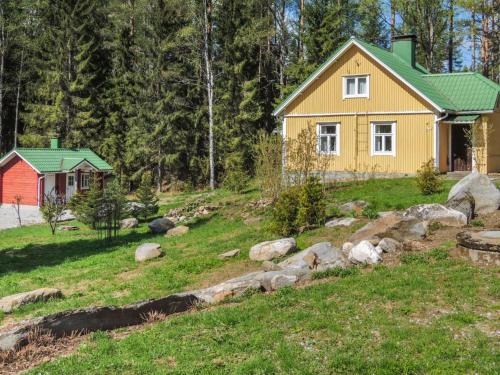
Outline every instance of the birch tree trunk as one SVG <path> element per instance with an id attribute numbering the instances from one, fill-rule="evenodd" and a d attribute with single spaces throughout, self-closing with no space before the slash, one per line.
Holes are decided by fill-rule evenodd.
<path id="1" fill-rule="evenodd" d="M 212 4 L 211 0 L 204 0 L 204 56 L 206 68 L 206 81 L 208 105 L 209 125 L 209 153 L 210 175 L 210 187 L 213 191 L 215 187 L 215 176 L 214 153 L 213 114 L 213 90 L 214 86 L 213 79 L 212 54 L 212 34 L 212 27 L 211 20 Z"/>

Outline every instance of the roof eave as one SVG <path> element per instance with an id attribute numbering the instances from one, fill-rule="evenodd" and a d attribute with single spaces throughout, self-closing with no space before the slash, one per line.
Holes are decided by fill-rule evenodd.
<path id="1" fill-rule="evenodd" d="M 43 172 L 42 172 L 37 168 L 29 161 L 24 157 L 16 150 L 14 150 L 16 149 L 12 150 L 8 153 L 1 159 L 0 160 L 0 166 L 13 155 L 15 154 L 16 155 L 29 165 L 29 166 L 39 174 L 43 174 Z"/>

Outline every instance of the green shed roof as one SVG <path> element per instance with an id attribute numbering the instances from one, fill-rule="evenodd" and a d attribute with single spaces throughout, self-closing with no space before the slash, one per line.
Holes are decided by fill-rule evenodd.
<path id="1" fill-rule="evenodd" d="M 101 171 L 111 171 L 112 167 L 105 161 L 91 150 L 86 148 L 80 149 L 69 149 L 59 148 L 55 149 L 47 148 L 17 148 L 15 151 L 23 158 L 27 161 L 41 173 L 69 171 L 81 163 L 85 161 Z"/>
<path id="2" fill-rule="evenodd" d="M 447 118 L 443 120 L 444 123 L 459 124 L 465 124 L 472 123 L 479 118 L 479 114 L 473 114 L 471 115 L 451 115 L 447 117 Z"/>
<path id="3" fill-rule="evenodd" d="M 374 45 L 353 37 L 333 53 L 329 59 L 325 62 L 314 72 L 273 111 L 274 115 L 278 115 L 300 93 L 311 83 L 332 63 L 337 59 L 339 55 L 351 45 L 355 44 L 372 56 L 406 83 L 435 107 L 440 110 L 453 112 L 482 111 L 492 111 L 496 106 L 500 92 L 500 85 L 476 73 L 438 74 L 429 74 L 427 70 L 418 64 L 413 67 L 389 50 Z"/>

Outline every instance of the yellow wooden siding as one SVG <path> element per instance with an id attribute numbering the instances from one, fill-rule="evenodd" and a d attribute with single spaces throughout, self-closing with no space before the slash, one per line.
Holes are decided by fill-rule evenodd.
<path id="1" fill-rule="evenodd" d="M 329 171 L 355 171 L 366 172 L 371 171 L 383 173 L 401 173 L 414 174 L 423 163 L 433 157 L 433 134 L 434 114 L 408 114 L 406 115 L 373 115 L 310 117 L 291 117 L 286 119 L 286 139 L 296 139 L 299 132 L 310 124 L 316 125 L 322 122 L 333 122 L 340 123 L 340 155 L 331 157 Z M 371 156 L 371 122 L 382 122 L 396 122 L 396 156 Z"/>
<path id="2" fill-rule="evenodd" d="M 285 109 L 285 114 L 313 114 L 359 112 L 385 112 L 408 111 L 425 111 L 434 109 L 428 103 L 404 84 L 399 81 L 373 59 L 361 50 L 355 44 L 345 53 Z M 342 99 L 342 77 L 349 75 L 365 75 L 369 75 L 369 98 L 358 98 Z"/>
<path id="3" fill-rule="evenodd" d="M 500 172 L 500 111 L 492 114 L 482 116 L 488 124 L 488 128 L 492 129 L 487 134 L 488 139 L 487 146 L 487 173 L 496 173 Z"/>

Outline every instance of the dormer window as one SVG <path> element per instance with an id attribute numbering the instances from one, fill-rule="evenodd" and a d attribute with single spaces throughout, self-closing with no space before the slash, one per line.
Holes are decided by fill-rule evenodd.
<path id="1" fill-rule="evenodd" d="M 369 98 L 369 75 L 361 75 L 359 76 L 347 76 L 343 77 L 343 98 Z"/>

